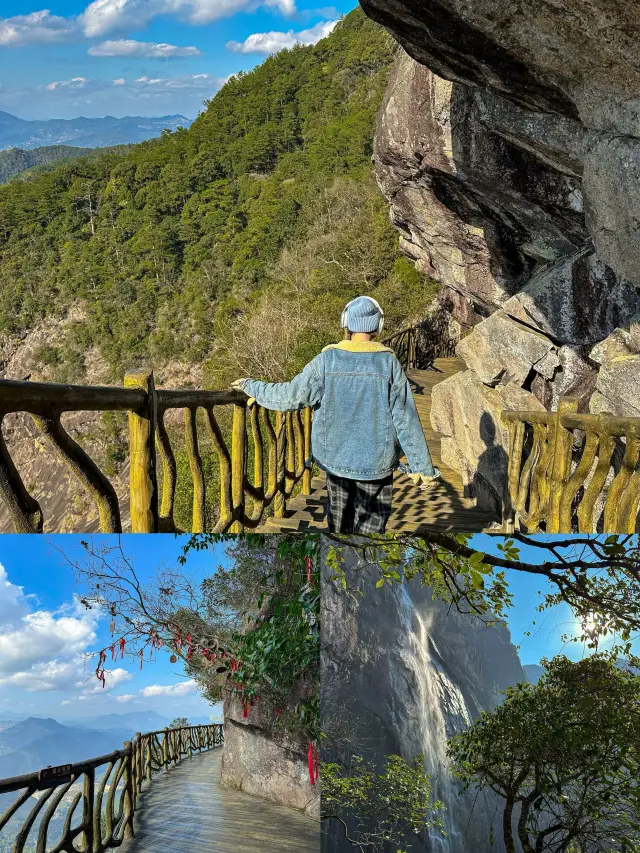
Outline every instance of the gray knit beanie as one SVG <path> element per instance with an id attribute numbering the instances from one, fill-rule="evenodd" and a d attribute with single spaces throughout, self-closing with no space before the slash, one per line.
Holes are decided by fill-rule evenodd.
<path id="1" fill-rule="evenodd" d="M 371 298 L 361 295 L 348 304 L 344 311 L 342 325 L 351 332 L 374 333 L 379 330 L 383 316 L 382 312 L 376 302 Z"/>

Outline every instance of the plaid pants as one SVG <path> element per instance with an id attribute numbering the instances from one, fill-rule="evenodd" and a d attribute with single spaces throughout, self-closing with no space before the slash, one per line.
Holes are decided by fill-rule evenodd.
<path id="1" fill-rule="evenodd" d="M 371 481 L 361 481 L 335 476 L 327 472 L 328 510 L 328 530 L 334 533 L 384 533 L 391 511 L 393 483 L 393 474 L 381 480 Z"/>

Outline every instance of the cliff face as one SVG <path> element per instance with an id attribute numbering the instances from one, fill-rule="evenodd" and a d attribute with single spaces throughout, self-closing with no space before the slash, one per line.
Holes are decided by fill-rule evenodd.
<path id="1" fill-rule="evenodd" d="M 301 811 L 310 817 L 319 820 L 319 785 L 314 786 L 310 784 L 305 746 L 282 737 L 274 737 L 270 724 L 262 712 L 259 704 L 252 707 L 246 718 L 238 698 L 229 696 L 225 702 L 224 710 L 225 722 L 225 742 L 222 761 L 222 785 L 244 791 Z"/>
<path id="2" fill-rule="evenodd" d="M 490 821 L 495 817 L 495 802 L 460 794 L 446 767 L 446 738 L 466 727 L 482 710 L 495 708 L 500 701 L 500 691 L 526 678 L 506 629 L 486 628 L 470 616 L 460 615 L 431 600 L 431 591 L 414 583 L 377 589 L 371 568 L 354 575 L 355 553 L 345 548 L 344 555 L 352 584 L 357 581 L 363 595 L 349 596 L 326 579 L 323 595 L 322 715 L 326 741 L 322 760 L 346 760 L 357 753 L 380 762 L 389 754 L 399 754 L 408 759 L 419 753 L 425 753 L 425 769 L 432 779 L 436 795 L 445 805 L 446 839 L 435 833 L 410 847 L 426 853 L 502 853 L 499 846 L 489 844 Z M 324 832 L 324 853 L 340 853 L 349 850 L 334 828 Z"/>
<path id="3" fill-rule="evenodd" d="M 468 482 L 477 478 L 478 461 L 459 413 L 461 398 L 479 402 L 488 389 L 500 389 L 501 408 L 522 408 L 523 390 L 529 399 L 527 408 L 555 408 L 560 395 L 578 397 L 582 411 L 640 416 L 640 62 L 640 21 L 635 0 L 562 0 L 534 3 L 499 0 L 442 0 L 425 4 L 415 0 L 362 0 L 364 11 L 391 31 L 406 51 L 398 57 L 379 119 L 374 154 L 379 184 L 390 203 L 392 220 L 401 231 L 401 246 L 418 267 L 443 282 L 453 314 L 463 330 L 472 329 L 457 347 L 469 370 L 440 384 L 434 396 L 433 425 L 447 437 L 443 450 L 446 462 L 464 473 Z M 494 465 L 481 475 L 488 498 L 497 497 L 504 473 Z M 497 443 L 506 449 L 506 435 L 496 422 Z"/>

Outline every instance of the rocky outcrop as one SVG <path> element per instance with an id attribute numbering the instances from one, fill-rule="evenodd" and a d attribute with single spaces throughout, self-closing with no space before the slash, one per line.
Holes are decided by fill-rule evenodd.
<path id="1" fill-rule="evenodd" d="M 246 717 L 241 703 L 236 697 L 230 696 L 225 700 L 225 741 L 223 753 L 221 782 L 225 786 L 250 793 L 301 811 L 319 821 L 319 786 L 310 785 L 305 746 L 275 732 L 259 703 L 253 706 Z"/>
<path id="2" fill-rule="evenodd" d="M 351 756 L 360 755 L 382 765 L 387 755 L 398 754 L 409 760 L 422 752 L 437 797 L 447 806 L 444 815 L 446 838 L 436 832 L 411 843 L 411 850 L 424 853 L 503 853 L 502 846 L 489 840 L 491 820 L 501 820 L 496 802 L 470 794 L 461 794 L 447 768 L 447 738 L 462 730 L 484 710 L 494 709 L 501 702 L 501 691 L 526 678 L 506 628 L 487 628 L 470 615 L 461 615 L 432 598 L 431 590 L 415 582 L 375 588 L 376 568 L 362 565 L 356 573 L 357 557 L 351 549 L 342 549 L 350 585 L 360 591 L 350 595 L 330 580 L 328 571 L 323 583 L 321 703 L 325 738 L 322 760 L 348 762 Z M 343 841 L 335 827 L 324 828 L 323 853 L 345 853 L 353 849 Z"/>
<path id="3" fill-rule="evenodd" d="M 469 331 L 457 350 L 475 376 L 490 389 L 516 384 L 548 408 L 556 407 L 560 395 L 577 396 L 581 410 L 637 415 L 640 391 L 638 315 L 640 311 L 640 106 L 640 21 L 634 0 L 523 3 L 504 0 L 436 0 L 427 4 L 415 0 L 361 0 L 365 12 L 389 29 L 402 46 L 379 118 L 374 154 L 378 181 L 391 206 L 391 218 L 400 231 L 400 245 L 419 268 L 442 281 L 456 320 Z M 447 433 L 452 457 L 468 465 L 464 432 Z M 444 415 L 434 411 L 434 425 Z"/>

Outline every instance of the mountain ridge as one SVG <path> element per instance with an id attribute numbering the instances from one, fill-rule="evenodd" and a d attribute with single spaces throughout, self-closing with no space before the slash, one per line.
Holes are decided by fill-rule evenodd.
<path id="1" fill-rule="evenodd" d="M 155 117 L 133 116 L 116 117 L 109 115 L 97 118 L 81 116 L 71 119 L 26 120 L 5 111 L 0 111 L 0 152 L 16 147 L 30 150 L 47 146 L 73 143 L 75 147 L 90 148 L 97 148 L 142 142 L 162 134 L 165 129 L 175 130 L 179 127 L 189 127 L 193 120 L 178 114 Z"/>

